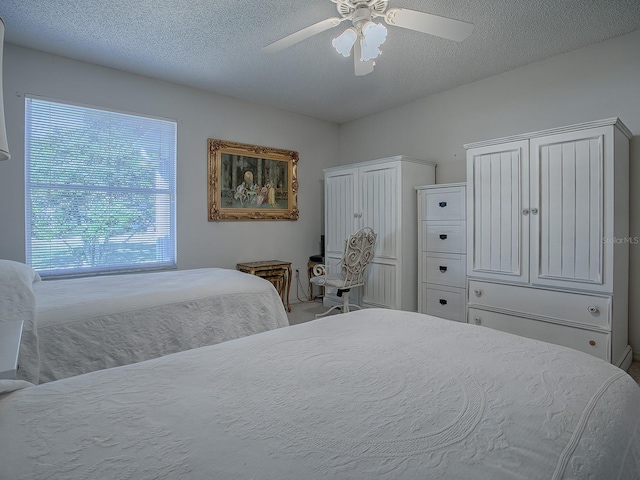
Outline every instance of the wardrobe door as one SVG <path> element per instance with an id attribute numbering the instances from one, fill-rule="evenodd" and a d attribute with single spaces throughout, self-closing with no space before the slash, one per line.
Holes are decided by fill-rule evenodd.
<path id="1" fill-rule="evenodd" d="M 604 285 L 605 246 L 603 240 L 606 236 L 605 227 L 605 205 L 610 203 L 605 197 L 605 162 L 604 147 L 607 133 L 612 130 L 603 127 L 537 138 L 530 140 L 531 178 L 531 203 L 530 207 L 531 245 L 530 280 L 532 284 L 600 291 L 612 291 L 612 286 Z"/>
<path id="2" fill-rule="evenodd" d="M 467 155 L 467 276 L 524 283 L 529 282 L 529 143 L 526 140 L 469 149 Z"/>
<path id="3" fill-rule="evenodd" d="M 399 258 L 399 250 L 401 243 L 401 177 L 400 165 L 397 161 L 360 167 L 360 171 L 361 227 L 370 227 L 377 233 L 377 239 L 374 259 L 367 268 L 365 284 L 362 291 L 362 304 L 369 306 L 380 306 L 392 308 L 400 308 L 401 290 L 401 284 Z"/>
<path id="4" fill-rule="evenodd" d="M 339 271 L 339 266 L 345 250 L 345 242 L 349 235 L 356 231 L 359 224 L 358 211 L 359 199 L 358 195 L 359 189 L 358 168 L 348 168 L 337 171 L 325 173 L 325 264 L 329 266 L 334 273 Z M 336 289 L 326 288 L 324 293 L 327 300 L 335 304 L 341 304 L 343 299 L 338 297 Z M 358 302 L 358 291 L 352 291 L 350 300 L 354 303 Z"/>
<path id="5" fill-rule="evenodd" d="M 359 225 L 359 180 L 357 168 L 351 168 L 325 174 L 325 255 L 329 258 L 342 258 L 345 247 L 345 242 L 349 235 L 356 231 Z"/>

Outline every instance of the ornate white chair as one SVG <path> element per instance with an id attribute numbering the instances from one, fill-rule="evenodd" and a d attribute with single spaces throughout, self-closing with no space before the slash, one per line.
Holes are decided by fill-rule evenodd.
<path id="1" fill-rule="evenodd" d="M 337 308 L 341 308 L 343 313 L 350 312 L 350 307 L 357 308 L 362 308 L 358 305 L 349 303 L 349 293 L 351 288 L 363 286 L 365 269 L 374 256 L 374 250 L 377 236 L 370 227 L 365 227 L 350 235 L 345 244 L 345 252 L 339 264 L 335 266 L 323 265 L 315 265 L 313 269 L 315 277 L 311 278 L 311 283 L 325 287 L 332 287 L 338 290 L 338 296 L 343 298 L 343 303 L 332 307 L 324 313 L 317 314 L 316 318 L 324 316 Z"/>

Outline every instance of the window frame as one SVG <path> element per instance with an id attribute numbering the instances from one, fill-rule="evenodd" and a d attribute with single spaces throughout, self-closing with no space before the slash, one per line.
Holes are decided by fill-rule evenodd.
<path id="1" fill-rule="evenodd" d="M 167 235 L 156 237 L 156 242 L 161 238 L 168 244 L 162 248 L 162 259 L 154 262 L 139 261 L 130 263 L 122 262 L 87 266 L 65 267 L 50 264 L 49 268 L 43 267 L 34 267 L 43 278 L 53 278 L 76 277 L 148 271 L 177 269 L 177 239 L 176 235 L 177 213 L 177 120 L 157 116 L 50 98 L 37 95 L 25 94 L 25 153 L 24 158 L 25 178 L 24 182 L 25 190 L 24 204 L 25 208 L 25 249 L 26 263 L 33 266 L 33 227 L 32 229 L 34 189 L 42 188 L 41 184 L 32 181 L 31 170 L 34 164 L 31 150 L 33 118 L 30 114 L 33 102 L 45 102 L 63 108 L 78 108 L 75 114 L 82 115 L 82 110 L 93 111 L 111 120 L 121 115 L 133 118 L 132 122 L 156 121 L 167 123 L 154 125 L 159 130 L 172 129 L 171 136 L 162 138 L 163 152 L 168 154 L 164 160 L 160 159 L 155 163 L 156 172 L 162 172 L 161 178 L 168 183 L 165 188 L 158 187 L 157 182 L 153 188 L 141 186 L 125 186 L 78 184 L 49 183 L 46 189 L 50 191 L 59 190 L 71 190 L 87 192 L 104 192 L 103 201 L 115 193 L 144 196 L 163 195 L 169 197 L 165 204 L 169 211 L 162 217 L 157 217 L 147 228 L 163 228 Z M 157 223 L 158 218 L 166 219 L 164 223 Z M 108 138 L 114 138 L 113 134 L 109 131 Z M 126 125 L 123 116 L 120 125 Z M 96 130 L 85 129 L 88 134 Z M 60 236 L 55 241 L 61 242 Z"/>

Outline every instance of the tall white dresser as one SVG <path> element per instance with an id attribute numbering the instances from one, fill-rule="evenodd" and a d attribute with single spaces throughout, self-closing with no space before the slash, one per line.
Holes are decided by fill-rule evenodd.
<path id="1" fill-rule="evenodd" d="M 603 120 L 467 145 L 467 227 L 468 322 L 575 348 L 594 355 L 626 369 L 632 358 L 628 338 L 629 191 L 629 130 L 616 118 Z"/>
<path id="2" fill-rule="evenodd" d="M 395 156 L 387 158 L 324 169 L 325 193 L 325 263 L 332 265 L 338 264 L 344 252 L 345 241 L 350 234 L 363 227 L 370 227 L 378 234 L 374 258 L 367 268 L 364 286 L 349 296 L 362 306 L 379 307 L 416 311 L 417 305 L 417 247 L 415 186 L 434 183 L 436 164 L 404 156 Z M 328 306 L 343 303 L 327 289 L 323 303 Z"/>
<path id="3" fill-rule="evenodd" d="M 422 186 L 417 187 L 418 221 L 418 311 L 424 313 L 455 321 L 466 322 L 466 227 L 465 223 L 466 211 L 466 183 L 453 183 Z"/>

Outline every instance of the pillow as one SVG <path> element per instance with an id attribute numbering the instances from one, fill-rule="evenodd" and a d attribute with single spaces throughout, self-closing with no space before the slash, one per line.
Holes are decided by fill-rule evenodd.
<path id="1" fill-rule="evenodd" d="M 0 259 L 0 282 L 3 279 L 20 279 L 29 285 L 41 280 L 41 278 L 37 272 L 30 266 L 23 263 L 8 260 Z"/>

